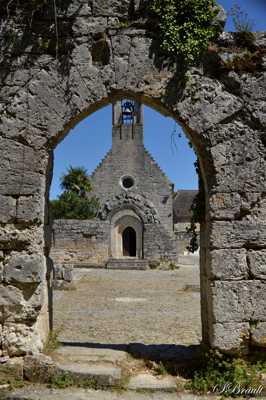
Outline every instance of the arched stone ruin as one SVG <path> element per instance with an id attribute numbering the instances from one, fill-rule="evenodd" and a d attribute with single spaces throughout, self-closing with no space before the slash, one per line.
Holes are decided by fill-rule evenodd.
<path id="1" fill-rule="evenodd" d="M 139 1 L 67 0 L 57 11 L 59 47 L 51 37 L 45 43 L 44 30 L 49 37 L 49 28 L 53 22 L 45 15 L 36 22 L 33 17 L 32 27 L 16 26 L 17 42 L 1 42 L 0 72 L 1 76 L 0 101 L 1 158 L 0 189 L 0 350 L 13 356 L 41 350 L 49 329 L 49 308 L 48 293 L 51 276 L 51 262 L 49 258 L 50 237 L 47 204 L 52 172 L 53 150 L 75 124 L 107 103 L 123 96 L 136 99 L 175 119 L 184 128 L 198 155 L 204 180 L 206 203 L 205 221 L 201 227 L 201 288 L 203 343 L 227 352 L 248 351 L 253 345 L 266 347 L 266 159 L 265 155 L 266 99 L 265 60 L 266 34 L 256 33 L 255 46 L 262 56 L 253 71 L 224 68 L 236 56 L 245 52 L 237 45 L 237 35 L 223 33 L 214 47 L 206 56 L 201 66 L 190 68 L 183 79 L 173 66 L 163 65 L 154 50 L 154 42 L 141 26 L 121 29 L 121 22 L 128 18 L 129 9 Z M 14 28 L 14 11 L 11 7 L 2 19 L 1 28 L 6 30 Z"/>

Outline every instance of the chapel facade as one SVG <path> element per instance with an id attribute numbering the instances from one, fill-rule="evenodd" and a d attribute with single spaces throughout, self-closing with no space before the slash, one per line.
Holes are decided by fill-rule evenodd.
<path id="1" fill-rule="evenodd" d="M 120 260 L 126 259 L 127 263 L 160 258 L 176 259 L 176 247 L 173 229 L 173 185 L 144 147 L 144 134 L 143 105 L 135 101 L 124 100 L 113 103 L 112 142 L 112 147 L 103 160 L 90 177 L 94 191 L 92 194 L 99 198 L 101 206 L 98 218 L 109 223 L 109 258 L 106 266 L 113 264 Z"/>

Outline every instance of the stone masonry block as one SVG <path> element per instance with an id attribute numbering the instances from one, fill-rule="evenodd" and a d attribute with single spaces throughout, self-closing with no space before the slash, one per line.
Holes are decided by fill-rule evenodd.
<path id="1" fill-rule="evenodd" d="M 210 341 L 210 345 L 220 350 L 230 354 L 238 353 L 240 352 L 245 353 L 248 351 L 249 337 L 250 336 L 249 331 L 249 323 L 232 323 L 219 323 L 213 324 L 211 334 Z"/>
<path id="2" fill-rule="evenodd" d="M 56 364 L 50 357 L 43 354 L 36 354 L 32 355 L 27 355 L 24 359 L 24 374 L 27 380 L 31 382 L 42 383 L 49 383 L 56 372 Z"/>
<path id="3" fill-rule="evenodd" d="M 197 78 L 191 74 L 190 85 L 193 85 L 198 95 L 198 101 L 195 102 L 191 93 L 187 93 L 183 101 L 178 104 L 178 109 L 181 115 L 189 124 L 190 128 L 198 132 L 206 131 L 219 124 L 223 120 L 241 109 L 243 105 L 241 99 L 224 91 L 218 82 L 211 81 L 206 77 L 201 77 L 201 90 L 197 90 Z M 218 102 L 213 102 L 214 96 L 217 96 Z"/>
<path id="4" fill-rule="evenodd" d="M 2 156 L 0 162 L 0 193 L 6 195 L 13 195 L 32 194 L 42 190 L 43 194 L 45 190 L 45 175 L 48 158 L 48 152 L 36 151 L 29 147 L 8 139 L 0 138 L 0 147 Z"/>
<path id="5" fill-rule="evenodd" d="M 43 250 L 44 236 L 44 229 L 40 226 L 32 226 L 28 228 L 22 230 L 20 227 L 13 224 L 9 224 L 2 227 L 0 225 L 0 250 L 6 250 L 23 251 L 28 250 L 33 253 L 39 253 Z"/>
<path id="6" fill-rule="evenodd" d="M 37 318 L 41 308 L 43 304 L 44 295 L 44 291 L 42 285 L 38 285 L 37 289 L 35 285 L 29 285 L 22 289 L 9 285 L 0 285 L 0 322 L 20 323 L 23 322 L 31 323 Z"/>
<path id="7" fill-rule="evenodd" d="M 38 255 L 16 255 L 11 257 L 9 261 L 4 268 L 4 281 L 7 283 L 18 283 L 22 284 L 33 283 L 40 283 L 44 279 L 45 267 L 45 257 Z"/>
<path id="8" fill-rule="evenodd" d="M 215 191 L 220 192 L 259 192 L 260 190 L 264 192 L 266 191 L 266 165 L 262 155 L 261 156 L 251 160 L 237 164 L 230 164 L 221 166 L 217 172 L 215 176 L 216 183 L 215 184 Z"/>
<path id="9" fill-rule="evenodd" d="M 260 321 L 266 322 L 266 311 L 265 313 L 266 307 L 266 281 L 255 280 L 254 281 L 250 281 L 250 300 L 252 303 L 252 311 L 251 320 Z"/>
<path id="10" fill-rule="evenodd" d="M 83 35 L 81 36 L 94 35 L 101 32 L 103 35 L 107 27 L 107 18 L 105 17 L 91 18 L 93 17 L 78 17 L 73 25 L 72 30 L 74 35 Z"/>
<path id="11" fill-rule="evenodd" d="M 2 227 L 0 227 L 0 249 L 3 250 L 23 249 L 30 245 L 30 241 L 28 236 L 26 232 L 22 232 L 18 230 L 12 224 Z"/>
<path id="12" fill-rule="evenodd" d="M 10 358 L 6 363 L 0 364 L 0 381 L 6 381 L 14 379 L 21 380 L 23 379 L 23 358 L 19 357 L 17 358 Z"/>
<path id="13" fill-rule="evenodd" d="M 24 300 L 23 298 L 23 294 L 21 290 L 13 286 L 9 285 L 10 286 L 4 285 L 0 285 L 0 307 L 7 306 L 14 306 L 22 304 Z"/>
<path id="14" fill-rule="evenodd" d="M 61 17 L 73 17 L 71 18 L 78 16 L 90 16 L 92 12 L 91 7 L 87 0 L 80 0 L 76 1 L 73 1 L 67 6 L 67 10 L 64 6 L 62 10 L 59 4 L 59 6 L 57 11 L 57 15 Z"/>
<path id="15" fill-rule="evenodd" d="M 266 280 L 266 250 L 263 250 L 259 251 L 249 251 L 248 254 L 248 260 L 249 264 L 250 272 L 255 279 L 261 279 Z"/>
<path id="16" fill-rule="evenodd" d="M 253 345 L 257 346 L 266 347 L 266 322 L 258 322 L 258 323 L 251 327 L 251 341 Z"/>
<path id="17" fill-rule="evenodd" d="M 209 200 L 210 211 L 210 215 L 213 220 L 230 220 L 234 219 L 245 218 L 256 217 L 256 219 L 265 220 L 266 210 L 266 201 L 261 193 L 247 192 L 241 193 L 234 192 L 230 193 L 214 193 L 210 195 Z"/>
<path id="18" fill-rule="evenodd" d="M 13 198 L 9 196 L 4 196 L 0 195 L 0 220 L 2 223 L 6 223 L 15 218 L 16 214 L 16 199 Z"/>
<path id="19" fill-rule="evenodd" d="M 92 3 L 92 12 L 94 16 L 109 16 L 107 17 L 115 16 L 127 18 L 129 13 L 129 9 L 132 2 L 130 0 L 126 0 L 121 2 L 120 0 L 93 0 Z"/>
<path id="20" fill-rule="evenodd" d="M 18 198 L 17 205 L 17 214 L 16 216 L 18 221 L 43 221 L 44 214 L 45 200 L 44 196 L 34 195 L 36 196 L 21 196 Z"/>
<path id="21" fill-rule="evenodd" d="M 2 342 L 3 350 L 8 352 L 9 356 L 22 356 L 26 354 L 32 354 L 41 351 L 42 345 L 39 335 L 37 334 L 35 326 L 28 326 L 23 324 L 5 323 L 3 330 L 3 337 Z"/>
<path id="22" fill-rule="evenodd" d="M 215 193 L 210 196 L 209 200 L 210 214 L 213 219 L 219 220 L 219 219 L 223 220 L 234 219 L 236 214 L 239 213 L 241 202 L 241 196 L 237 193 Z"/>
<path id="23" fill-rule="evenodd" d="M 245 130 L 246 136 L 236 135 L 235 139 L 226 140 L 221 143 L 219 143 L 211 148 L 213 158 L 217 172 L 225 171 L 219 169 L 223 167 L 223 166 L 232 164 L 243 165 L 243 167 L 248 167 L 249 163 L 248 162 L 253 160 L 258 159 L 261 154 L 256 142 L 256 135 L 254 138 L 254 131 L 250 130 L 246 125 Z M 250 171 L 247 175 L 248 179 L 253 172 L 253 171 Z M 235 169 L 232 166 L 231 170 L 233 173 Z"/>
<path id="24" fill-rule="evenodd" d="M 210 279 L 225 280 L 240 280 L 248 278 L 248 267 L 246 257 L 246 249 L 224 249 L 222 250 L 214 250 L 210 252 L 208 263 L 210 267 L 207 269 L 207 273 Z"/>
<path id="25" fill-rule="evenodd" d="M 266 246 L 266 221 L 247 220 L 249 221 L 235 221 L 231 222 L 227 221 L 222 221 L 212 222 L 210 225 L 210 247 L 218 249 L 227 248 L 241 248 L 243 247 L 248 248 L 261 247 Z"/>
<path id="26" fill-rule="evenodd" d="M 209 312 L 214 322 L 222 323 L 235 322 L 239 323 L 254 320 L 266 321 L 266 316 L 265 312 L 266 306 L 266 283 L 258 281 L 243 280 L 245 281 L 230 282 L 214 281 L 209 289 Z"/>

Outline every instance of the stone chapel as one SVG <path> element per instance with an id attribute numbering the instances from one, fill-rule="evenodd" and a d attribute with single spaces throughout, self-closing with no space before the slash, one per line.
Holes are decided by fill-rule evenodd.
<path id="1" fill-rule="evenodd" d="M 112 147 L 91 175 L 91 182 L 93 189 L 91 195 L 99 197 L 100 207 L 97 217 L 92 220 L 82 221 L 59 220 L 54 222 L 54 245 L 52 249 L 52 257 L 57 262 L 63 262 L 81 264 L 105 266 L 111 268 L 145 268 L 153 261 L 160 261 L 177 262 L 177 245 L 174 232 L 173 185 L 149 153 L 144 146 L 144 132 L 143 105 L 133 100 L 120 100 L 113 103 L 112 140 Z M 64 260 L 60 260 L 60 251 L 64 248 Z"/>

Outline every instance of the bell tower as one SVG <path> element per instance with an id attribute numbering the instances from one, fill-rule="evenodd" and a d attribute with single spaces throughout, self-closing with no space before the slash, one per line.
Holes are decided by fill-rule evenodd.
<path id="1" fill-rule="evenodd" d="M 143 125 L 143 105 L 135 100 L 131 100 L 123 99 L 123 100 L 114 102 L 113 105 L 113 127 L 115 126 L 134 125 Z"/>
<path id="2" fill-rule="evenodd" d="M 112 136 L 112 145 L 113 151 L 120 151 L 127 148 L 137 146 L 143 146 L 144 127 L 143 126 L 143 105 L 137 101 L 124 99 L 113 103 L 113 113 Z"/>

